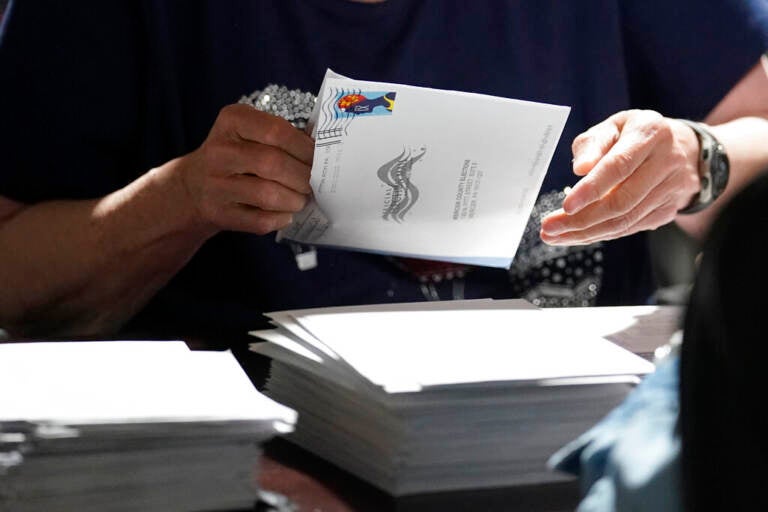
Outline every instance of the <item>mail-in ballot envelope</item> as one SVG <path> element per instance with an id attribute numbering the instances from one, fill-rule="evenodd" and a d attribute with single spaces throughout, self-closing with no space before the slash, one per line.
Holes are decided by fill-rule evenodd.
<path id="1" fill-rule="evenodd" d="M 510 266 L 569 113 L 569 107 L 478 94 L 349 79 L 327 71 L 309 126 L 316 143 L 311 178 L 313 198 L 292 224 L 278 233 L 278 237 L 299 243 L 386 254 L 498 267 Z"/>

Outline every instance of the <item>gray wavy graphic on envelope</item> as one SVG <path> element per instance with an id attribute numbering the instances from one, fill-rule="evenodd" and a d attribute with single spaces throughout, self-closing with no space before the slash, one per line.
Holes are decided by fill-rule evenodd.
<path id="1" fill-rule="evenodd" d="M 377 176 L 387 187 L 382 214 L 384 220 L 402 223 L 407 213 L 419 199 L 419 189 L 411 182 L 412 166 L 426 154 L 426 147 L 422 147 L 415 151 L 409 148 L 402 151 L 398 156 L 382 165 L 377 172 Z"/>

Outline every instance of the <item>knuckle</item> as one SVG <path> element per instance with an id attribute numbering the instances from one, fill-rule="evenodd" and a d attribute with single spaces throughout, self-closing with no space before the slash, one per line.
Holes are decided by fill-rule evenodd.
<path id="1" fill-rule="evenodd" d="M 683 149 L 678 145 L 676 145 L 669 155 L 667 161 L 672 168 L 677 169 L 683 169 L 687 166 L 688 160 L 686 155 Z"/>
<path id="2" fill-rule="evenodd" d="M 645 110 L 640 117 L 643 121 L 641 129 L 645 140 L 650 142 L 671 141 L 673 137 L 673 131 L 670 124 L 662 115 L 655 111 Z"/>
<path id="3" fill-rule="evenodd" d="M 263 125 L 263 140 L 265 144 L 272 146 L 278 146 L 286 137 L 286 127 L 287 121 L 272 115 L 270 120 Z"/>
<path id="4" fill-rule="evenodd" d="M 623 213 L 628 213 L 635 204 L 635 199 L 631 192 L 626 189 L 625 187 L 619 186 L 612 191 L 607 198 L 609 209 L 614 212 Z"/>
<path id="5" fill-rule="evenodd" d="M 258 152 L 258 165 L 260 173 L 266 176 L 273 176 L 281 167 L 283 163 L 282 155 L 279 151 L 266 147 L 262 147 Z"/>
<path id="6" fill-rule="evenodd" d="M 222 112 L 226 112 L 229 117 L 238 118 L 243 114 L 246 114 L 252 112 L 259 112 L 253 107 L 247 104 L 239 103 L 233 103 L 225 106 L 221 109 Z"/>
<path id="7" fill-rule="evenodd" d="M 630 175 L 633 170 L 633 157 L 625 152 L 619 152 L 612 155 L 608 163 L 609 168 L 615 173 L 619 180 L 623 180 Z"/>
<path id="8" fill-rule="evenodd" d="M 618 120 L 623 120 L 625 123 L 630 125 L 639 123 L 643 123 L 646 118 L 646 110 L 635 108 L 631 108 L 618 112 L 611 117 Z"/>
<path id="9" fill-rule="evenodd" d="M 628 125 L 635 129 L 643 130 L 656 125 L 657 120 L 661 119 L 661 115 L 652 110 L 644 109 L 631 109 L 626 111 L 625 110 Z"/>
<path id="10" fill-rule="evenodd" d="M 214 128 L 212 132 L 221 134 L 232 139 L 237 139 L 238 125 L 249 110 L 256 110 L 252 107 L 244 104 L 229 104 L 221 108 L 214 123 Z"/>
<path id="11" fill-rule="evenodd" d="M 655 120 L 652 124 L 654 129 L 653 135 L 658 139 L 664 142 L 671 142 L 674 138 L 674 131 L 669 121 L 663 117 Z"/>
<path id="12" fill-rule="evenodd" d="M 638 109 L 634 110 L 636 117 L 643 120 L 647 125 L 657 126 L 662 123 L 664 119 L 662 115 L 658 112 L 653 110 L 647 109 Z"/>
<path id="13" fill-rule="evenodd" d="M 236 112 L 235 105 L 226 105 L 219 110 L 216 121 L 216 124 L 221 124 L 225 126 L 231 126 L 233 120 L 236 116 Z"/>
<path id="14" fill-rule="evenodd" d="M 575 137 L 571 145 L 572 152 L 577 152 L 591 137 L 591 129 L 581 133 Z"/>

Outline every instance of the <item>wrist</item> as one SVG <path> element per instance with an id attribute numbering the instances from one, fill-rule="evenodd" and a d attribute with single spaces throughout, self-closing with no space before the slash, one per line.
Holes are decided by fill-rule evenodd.
<path id="1" fill-rule="evenodd" d="M 216 233 L 215 229 L 202 221 L 191 200 L 181 177 L 180 159 L 176 159 L 150 170 L 126 186 L 98 200 L 93 209 L 93 217 L 104 233 L 131 233 L 131 236 L 124 236 L 121 240 L 126 245 L 125 250 L 138 247 L 147 248 L 162 240 L 167 241 L 160 245 L 169 244 L 183 251 L 185 247 L 195 250 L 206 240 Z"/>
<path id="2" fill-rule="evenodd" d="M 679 214 L 690 214 L 702 211 L 714 202 L 724 191 L 728 181 L 730 164 L 724 147 L 705 124 L 678 118 L 678 121 L 688 126 L 695 135 L 698 143 L 698 150 L 695 157 L 696 169 L 699 179 L 699 190 L 693 197 L 688 205 L 678 211 Z"/>
<path id="3" fill-rule="evenodd" d="M 194 194 L 187 180 L 188 166 L 194 164 L 190 161 L 191 155 L 186 155 L 165 163 L 161 166 L 150 170 L 147 176 L 156 183 L 157 187 L 162 191 L 163 200 L 167 207 L 166 213 L 173 219 L 177 231 L 190 234 L 192 236 L 198 237 L 203 241 L 216 234 L 219 230 L 214 224 L 207 220 L 198 207 Z"/>

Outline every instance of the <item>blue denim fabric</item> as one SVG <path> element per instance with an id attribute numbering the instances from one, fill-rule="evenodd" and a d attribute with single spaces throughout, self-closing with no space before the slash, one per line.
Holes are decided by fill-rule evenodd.
<path id="1" fill-rule="evenodd" d="M 646 377 L 627 397 L 622 403 L 592 428 L 554 454 L 549 461 L 549 467 L 580 476 L 583 498 L 578 508 L 578 512 L 631 511 L 682 511 L 680 463 L 680 439 L 676 430 L 679 408 L 678 384 L 679 374 L 679 356 L 673 354 L 658 364 L 656 371 Z"/>

